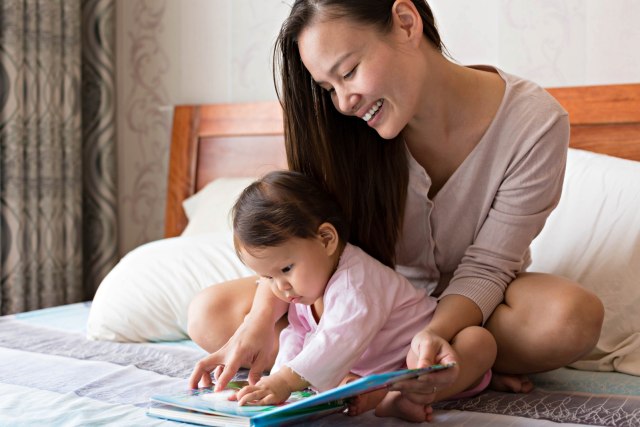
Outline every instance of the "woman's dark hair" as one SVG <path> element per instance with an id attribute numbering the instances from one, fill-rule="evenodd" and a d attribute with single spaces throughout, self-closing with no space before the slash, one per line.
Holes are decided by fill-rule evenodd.
<path id="1" fill-rule="evenodd" d="M 336 230 L 341 243 L 346 243 L 349 235 L 348 224 L 337 202 L 311 177 L 292 171 L 274 171 L 248 186 L 241 194 L 232 209 L 234 236 L 234 243 L 238 252 L 239 246 L 258 248 L 278 246 L 291 238 L 312 238 L 317 236 L 319 226 L 326 222 L 332 224 Z"/>
<path id="2" fill-rule="evenodd" d="M 392 7 L 395 0 L 296 0 L 288 17 L 282 25 L 274 49 L 274 78 L 279 99 L 284 111 L 284 128 L 286 151 L 289 168 L 314 178 L 330 193 L 336 197 L 351 227 L 349 241 L 357 245 L 386 265 L 394 267 L 396 246 L 403 219 L 408 181 L 408 166 L 405 147 L 401 135 L 392 140 L 384 140 L 361 119 L 343 115 L 336 110 L 328 93 L 316 84 L 302 62 L 298 47 L 298 36 L 315 19 L 347 18 L 355 22 L 374 26 L 382 33 L 390 31 L 392 24 Z M 425 37 L 441 52 L 442 44 L 431 10 L 424 0 L 412 0 L 422 18 Z"/>

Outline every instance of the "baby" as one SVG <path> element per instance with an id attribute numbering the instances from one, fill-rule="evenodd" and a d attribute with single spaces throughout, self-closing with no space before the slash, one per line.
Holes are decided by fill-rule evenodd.
<path id="1" fill-rule="evenodd" d="M 361 376 L 417 366 L 417 354 L 411 348 L 412 338 L 429 323 L 437 304 L 436 299 L 428 296 L 425 290 L 414 288 L 407 279 L 348 242 L 349 227 L 338 204 L 309 177 L 296 172 L 279 171 L 268 174 L 245 189 L 233 207 L 234 244 L 239 258 L 260 276 L 259 280 L 269 285 L 276 296 L 290 304 L 288 316 L 289 326 L 281 332 L 279 353 L 270 375 L 240 390 L 236 396 L 240 404 L 276 404 L 285 401 L 292 392 L 310 387 L 324 391 Z M 399 416 L 414 421 L 430 420 L 431 406 L 415 404 L 395 392 L 380 390 L 357 397 L 349 407 L 349 414 L 355 415 L 374 408 L 378 416 Z M 472 327 L 469 336 L 491 348 L 496 346 L 488 331 L 479 327 Z M 486 374 L 472 391 L 479 392 L 487 385 L 489 378 Z"/>

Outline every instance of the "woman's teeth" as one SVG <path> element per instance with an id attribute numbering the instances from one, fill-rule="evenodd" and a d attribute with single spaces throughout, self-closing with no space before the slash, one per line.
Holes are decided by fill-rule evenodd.
<path id="1" fill-rule="evenodd" d="M 383 104 L 383 100 L 378 100 L 372 107 L 363 117 L 366 123 L 367 122 L 376 115 L 377 112 L 382 105 Z"/>

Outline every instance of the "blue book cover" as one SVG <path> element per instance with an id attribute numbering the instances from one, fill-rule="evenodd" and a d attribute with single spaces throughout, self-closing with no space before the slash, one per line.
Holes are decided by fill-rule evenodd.
<path id="1" fill-rule="evenodd" d="M 288 425 L 345 410 L 349 398 L 385 387 L 396 382 L 420 376 L 431 372 L 448 368 L 455 364 L 435 365 L 419 369 L 408 369 L 366 376 L 336 388 L 320 393 L 309 391 L 294 392 L 287 401 L 279 405 L 267 406 L 248 405 L 240 406 L 234 401 L 229 401 L 228 397 L 248 383 L 241 381 L 230 382 L 226 390 L 214 393 L 212 387 L 189 390 L 173 395 L 156 395 L 151 397 L 153 404 L 147 411 L 148 415 L 157 417 L 213 426 L 263 426 Z"/>

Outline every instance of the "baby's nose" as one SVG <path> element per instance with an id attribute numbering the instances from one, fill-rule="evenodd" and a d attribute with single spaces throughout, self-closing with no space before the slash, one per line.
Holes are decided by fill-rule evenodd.
<path id="1" fill-rule="evenodd" d="M 278 283 L 278 287 L 281 291 L 285 291 L 290 289 L 292 288 L 289 282 L 284 280 L 279 280 Z"/>

